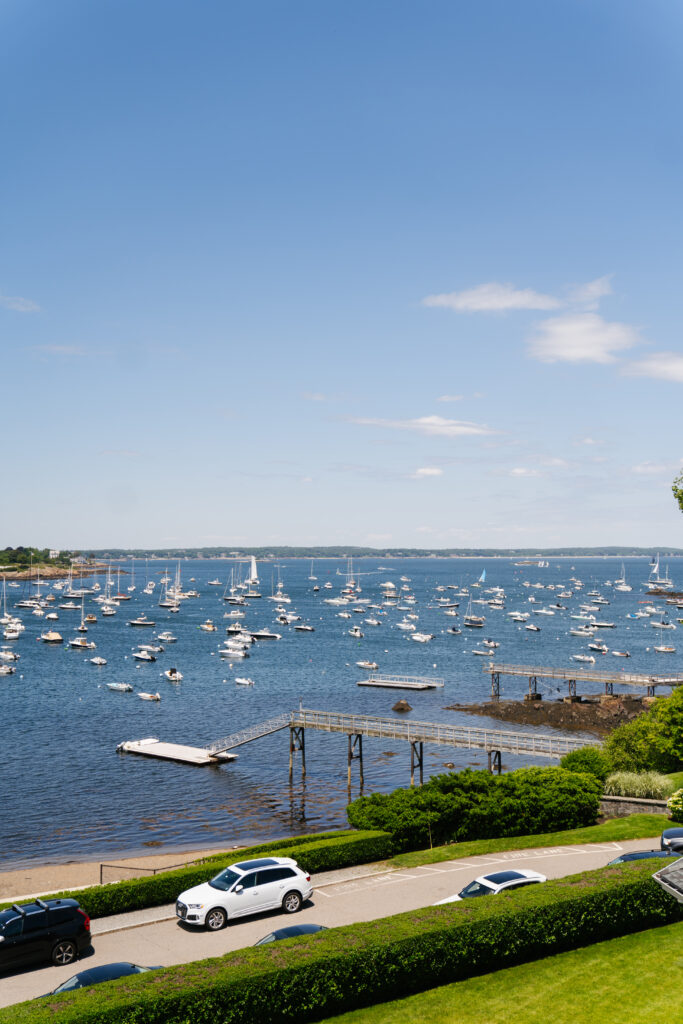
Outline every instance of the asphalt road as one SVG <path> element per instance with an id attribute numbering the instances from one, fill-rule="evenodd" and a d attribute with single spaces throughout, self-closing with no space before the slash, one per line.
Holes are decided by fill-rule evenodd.
<path id="1" fill-rule="evenodd" d="M 383 872 L 368 866 L 313 877 L 314 891 L 312 898 L 299 913 L 290 916 L 282 912 L 269 912 L 239 920 L 215 934 L 177 922 L 172 906 L 92 921 L 94 953 L 67 967 L 36 967 L 0 976 L 0 1006 L 6 1006 L 47 993 L 80 970 L 118 961 L 131 961 L 138 964 L 167 966 L 216 956 L 251 945 L 270 931 L 294 923 L 313 922 L 331 927 L 369 920 L 429 905 L 458 891 L 478 875 L 512 866 L 537 870 L 552 879 L 604 866 L 621 852 L 659 847 L 656 839 L 513 851 L 445 862 L 409 869 Z M 653 861 L 653 873 L 662 863 Z"/>

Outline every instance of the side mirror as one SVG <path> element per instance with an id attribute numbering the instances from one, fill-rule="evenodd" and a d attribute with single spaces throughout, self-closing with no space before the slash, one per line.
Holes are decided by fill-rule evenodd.
<path id="1" fill-rule="evenodd" d="M 239 884 L 235 886 L 234 893 L 239 893 L 244 890 L 242 889 L 244 888 L 242 884 Z"/>

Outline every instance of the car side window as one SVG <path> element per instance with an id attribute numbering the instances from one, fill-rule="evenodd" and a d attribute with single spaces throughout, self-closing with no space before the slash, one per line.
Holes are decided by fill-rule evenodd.
<path id="1" fill-rule="evenodd" d="M 259 872 L 259 883 L 260 885 L 277 882 L 294 876 L 294 872 L 291 868 L 285 867 L 278 867 L 265 870 Z"/>
<path id="2" fill-rule="evenodd" d="M 460 896 L 463 897 L 477 897 L 491 894 L 491 888 L 475 881 L 471 883 L 461 891 Z"/>
<path id="3" fill-rule="evenodd" d="M 20 936 L 22 933 L 22 918 L 17 918 L 10 921 L 4 926 L 3 935 L 7 938 Z"/>
<path id="4" fill-rule="evenodd" d="M 47 914 L 44 910 L 40 912 L 32 913 L 27 914 L 24 920 L 24 934 L 32 933 L 32 934 L 44 929 L 47 927 Z"/>
<path id="5" fill-rule="evenodd" d="M 251 873 L 243 876 L 238 883 L 242 885 L 244 889 L 253 888 L 257 883 L 257 875 L 256 871 Z"/>
<path id="6" fill-rule="evenodd" d="M 530 885 L 538 884 L 538 880 L 534 879 L 526 879 L 521 881 L 513 883 L 514 884 L 504 887 L 507 889 L 516 889 Z"/>

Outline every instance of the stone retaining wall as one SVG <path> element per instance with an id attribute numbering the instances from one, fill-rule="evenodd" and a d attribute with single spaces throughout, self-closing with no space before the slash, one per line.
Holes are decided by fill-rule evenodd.
<path id="1" fill-rule="evenodd" d="M 612 818 L 630 815 L 636 813 L 647 813 L 668 814 L 668 809 L 665 801 L 632 797 L 616 796 L 602 796 L 600 804 L 600 813 L 606 818 Z"/>

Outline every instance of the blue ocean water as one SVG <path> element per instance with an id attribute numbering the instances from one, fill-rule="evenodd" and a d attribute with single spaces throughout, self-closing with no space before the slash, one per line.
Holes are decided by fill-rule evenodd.
<path id="1" fill-rule="evenodd" d="M 495 659 L 513 663 L 568 667 L 571 653 L 587 653 L 585 640 L 568 636 L 578 604 L 590 602 L 587 592 L 595 588 L 609 600 L 596 617 L 616 622 L 616 628 L 599 633 L 611 648 L 631 651 L 629 660 L 597 655 L 596 669 L 654 672 L 677 671 L 680 657 L 654 654 L 653 644 L 676 643 L 677 632 L 658 633 L 649 619 L 626 618 L 649 601 L 666 610 L 664 598 L 646 599 L 647 559 L 625 559 L 626 576 L 634 591 L 621 594 L 605 583 L 620 575 L 621 559 L 550 559 L 547 567 L 515 565 L 512 559 L 423 559 L 364 559 L 354 563 L 364 600 L 380 605 L 383 584 L 390 580 L 416 597 L 417 629 L 436 635 L 430 643 L 416 643 L 395 626 L 406 612 L 390 607 L 377 628 L 362 621 L 376 612 L 339 618 L 340 608 L 323 603 L 344 585 L 345 560 L 316 558 L 314 571 L 320 590 L 314 593 L 310 560 L 280 560 L 278 567 L 259 562 L 261 600 L 250 600 L 243 622 L 247 628 L 268 627 L 282 634 L 282 640 L 254 644 L 250 659 L 231 665 L 216 654 L 228 623 L 223 595 L 232 564 L 223 560 L 182 561 L 182 586 L 198 590 L 201 597 L 182 601 L 179 615 L 158 607 L 159 583 L 150 597 L 142 592 L 146 574 L 157 582 L 166 567 L 158 561 L 135 565 L 136 590 L 114 617 L 106 618 L 89 597 L 84 606 L 99 618 L 86 635 L 98 645 L 96 651 L 79 651 L 66 646 L 80 620 L 80 610 L 58 610 L 59 621 L 51 624 L 21 609 L 25 632 L 11 645 L 21 656 L 15 675 L 0 677 L 0 695 L 5 748 L 1 771 L 0 862 L 5 869 L 24 864 L 107 858 L 157 849 L 180 850 L 248 841 L 344 826 L 347 794 L 347 737 L 307 731 L 307 777 L 288 783 L 288 730 L 239 748 L 239 760 L 219 767 L 199 768 L 116 753 L 118 742 L 152 736 L 168 741 L 200 745 L 298 706 L 388 716 L 398 696 L 408 698 L 414 719 L 506 727 L 504 723 L 445 710 L 447 703 L 486 700 L 491 688 L 485 660 L 470 654 L 485 636 L 501 641 Z M 409 746 L 367 738 L 364 744 L 365 792 L 409 784 Z M 436 592 L 436 586 L 472 586 L 485 568 L 487 582 L 469 592 L 484 599 L 488 586 L 505 588 L 505 611 L 475 605 L 472 610 L 487 617 L 485 629 L 450 635 L 445 629 L 462 623 L 468 599 L 460 597 L 459 618 L 446 617 L 434 599 L 453 596 L 453 590 Z M 442 676 L 444 690 L 405 693 L 357 687 L 359 659 L 377 661 L 383 672 Z M 445 762 L 485 767 L 484 753 L 435 747 L 425 750 L 425 775 L 442 771 Z M 287 607 L 316 629 L 310 634 L 276 622 L 275 602 L 268 599 L 276 572 L 292 602 Z M 153 664 L 140 664 L 131 658 L 132 649 L 166 628 L 179 637 Z M 569 606 L 551 616 L 530 616 L 542 629 L 534 634 L 508 618 L 508 612 L 558 603 Z M 107 682 L 130 682 L 136 690 L 161 691 L 160 703 L 143 702 L 134 693 L 110 692 Z M 525 678 L 503 678 L 503 697 L 521 697 L 528 685 Z M 570 577 L 582 579 L 585 587 L 570 600 L 560 600 L 552 587 L 571 586 Z M 37 640 L 49 624 L 63 634 L 65 646 L 51 647 Z M 126 622 L 143 612 L 156 621 L 156 630 L 132 630 Z M 539 687 L 548 698 L 563 695 L 567 688 L 548 680 Z M 185 676 L 180 684 L 169 684 L 161 673 L 173 665 Z M 672 579 L 683 579 L 682 559 L 670 559 Z M 121 589 L 130 584 L 131 562 L 122 563 Z M 254 687 L 235 686 L 235 675 L 254 678 Z M 208 617 L 219 626 L 214 634 L 198 629 Z M 365 637 L 357 640 L 347 634 L 352 625 L 360 625 Z M 105 657 L 108 665 L 98 668 L 89 662 L 95 654 Z M 9 608 L 23 591 L 7 589 Z M 516 768 L 523 760 L 508 756 L 505 766 Z M 668 608 L 672 623 L 680 613 Z M 359 792 L 354 773 L 353 797 Z M 207 585 L 218 577 L 221 587 Z"/>

